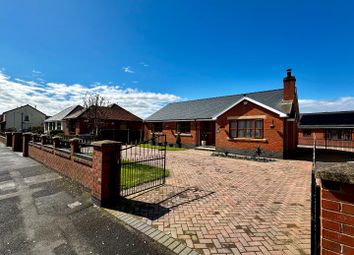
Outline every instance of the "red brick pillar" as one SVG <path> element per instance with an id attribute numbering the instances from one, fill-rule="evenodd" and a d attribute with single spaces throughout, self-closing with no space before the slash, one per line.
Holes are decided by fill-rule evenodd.
<path id="1" fill-rule="evenodd" d="M 12 150 L 17 152 L 21 152 L 22 150 L 22 133 L 20 132 L 13 132 L 12 137 Z"/>
<path id="2" fill-rule="evenodd" d="M 115 203 L 119 199 L 120 191 L 120 163 L 119 165 L 120 157 L 121 143 L 119 142 L 106 140 L 102 141 L 93 142 L 92 144 L 94 148 L 93 153 L 93 169 L 92 198 L 93 202 L 99 206 L 106 206 Z"/>
<path id="3" fill-rule="evenodd" d="M 319 166 L 317 174 L 319 179 L 321 192 L 320 197 L 320 223 L 321 237 L 320 248 L 321 254 L 341 255 L 344 254 L 354 254 L 354 173 L 354 163 L 343 163 L 320 167 Z"/>
<path id="4" fill-rule="evenodd" d="M 46 144 L 46 141 L 48 136 L 43 134 L 43 135 L 40 136 L 41 146 L 42 144 L 42 146 Z"/>
<path id="5" fill-rule="evenodd" d="M 8 147 L 12 147 L 12 132 L 8 132 L 4 133 L 6 134 L 6 146 Z"/>
<path id="6" fill-rule="evenodd" d="M 23 140 L 22 147 L 23 157 L 28 157 L 28 143 L 31 141 L 32 137 L 32 133 L 24 133 L 23 136 L 22 142 Z"/>
<path id="7" fill-rule="evenodd" d="M 54 149 L 59 148 L 60 141 L 60 137 L 59 136 L 55 136 L 54 138 L 53 136 L 53 147 Z"/>
<path id="8" fill-rule="evenodd" d="M 77 138 L 72 138 L 74 139 L 70 139 L 70 142 L 71 156 L 75 155 L 73 154 L 75 153 L 80 153 L 80 146 L 79 139 Z"/>

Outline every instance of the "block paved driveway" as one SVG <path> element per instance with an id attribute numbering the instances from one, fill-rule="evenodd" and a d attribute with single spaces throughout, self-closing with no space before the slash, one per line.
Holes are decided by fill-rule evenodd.
<path id="1" fill-rule="evenodd" d="M 165 186 L 128 197 L 137 205 L 125 209 L 142 217 L 143 221 L 158 228 L 174 237 L 185 241 L 187 245 L 203 254 L 310 254 L 310 197 L 311 163 L 303 161 L 294 161 L 278 160 L 268 163 L 234 159 L 215 157 L 210 156 L 210 152 L 191 150 L 186 151 L 168 152 L 167 159 L 167 167 L 171 172 L 171 176 L 167 178 Z"/>

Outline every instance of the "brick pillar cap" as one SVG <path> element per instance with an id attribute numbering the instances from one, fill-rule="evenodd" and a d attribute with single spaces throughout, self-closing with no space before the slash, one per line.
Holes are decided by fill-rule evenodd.
<path id="1" fill-rule="evenodd" d="M 114 145 L 123 144 L 120 142 L 109 140 L 101 140 L 103 141 L 98 141 L 90 143 L 95 147 L 102 147 L 108 145 Z"/>
<path id="2" fill-rule="evenodd" d="M 61 139 L 61 137 L 59 136 L 54 136 L 53 139 Z"/>
<path id="3" fill-rule="evenodd" d="M 81 140 L 78 138 L 73 138 L 69 140 L 70 142 L 79 141 Z"/>
<path id="4" fill-rule="evenodd" d="M 14 132 L 5 132 L 5 134 L 12 134 Z"/>
<path id="5" fill-rule="evenodd" d="M 23 135 L 28 136 L 34 135 L 34 134 L 30 132 L 25 132 L 27 133 L 23 133 Z"/>
<path id="6" fill-rule="evenodd" d="M 41 134 L 43 135 L 40 135 L 40 137 L 47 137 L 49 136 L 45 134 Z"/>
<path id="7" fill-rule="evenodd" d="M 325 164 L 321 165 L 317 165 L 316 169 L 317 171 L 317 177 L 318 177 L 323 180 L 331 181 L 349 184 L 354 184 L 354 162 L 348 162 L 346 163 L 342 163 L 326 165 Z"/>

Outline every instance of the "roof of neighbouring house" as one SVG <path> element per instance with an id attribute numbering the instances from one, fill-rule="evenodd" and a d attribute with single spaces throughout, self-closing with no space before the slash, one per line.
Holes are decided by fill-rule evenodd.
<path id="1" fill-rule="evenodd" d="M 112 104 L 108 106 L 98 106 L 97 114 L 99 115 L 99 119 L 105 120 L 111 120 L 132 121 L 142 121 L 142 119 L 116 104 Z M 87 118 L 91 117 L 90 116 L 90 111 L 93 111 L 92 106 L 88 108 L 84 108 L 69 115 L 64 118 L 66 119 Z"/>
<path id="2" fill-rule="evenodd" d="M 354 111 L 340 111 L 338 112 L 327 112 L 311 113 L 307 113 L 301 114 L 299 127 L 302 128 L 354 128 Z"/>
<path id="3" fill-rule="evenodd" d="M 238 103 L 247 100 L 260 105 L 273 111 L 283 115 L 288 115 L 292 109 L 292 100 L 283 100 L 283 89 L 273 90 L 256 92 L 226 96 L 194 100 L 171 103 L 167 105 L 144 120 L 148 122 L 172 120 L 201 120 L 214 119 Z"/>
<path id="4" fill-rule="evenodd" d="M 11 112 L 15 110 L 18 110 L 19 109 L 28 107 L 31 108 L 41 114 L 45 116 L 47 116 L 47 115 L 39 110 L 35 107 L 32 106 L 28 104 L 22 106 L 20 106 L 7 111 L 3 112 L 3 115 L 7 113 Z"/>
<path id="5" fill-rule="evenodd" d="M 47 122 L 62 121 L 66 116 L 74 112 L 82 109 L 83 107 L 79 105 L 74 105 L 67 108 L 66 108 L 58 113 L 47 119 L 44 121 Z"/>

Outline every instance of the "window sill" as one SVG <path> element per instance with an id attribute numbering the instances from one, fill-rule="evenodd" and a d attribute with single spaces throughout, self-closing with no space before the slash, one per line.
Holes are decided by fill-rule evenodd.
<path id="1" fill-rule="evenodd" d="M 179 135 L 182 137 L 192 137 L 192 134 L 188 133 L 180 133 Z M 177 135 L 178 134 L 174 135 L 177 136 Z"/>
<path id="2" fill-rule="evenodd" d="M 267 142 L 267 139 L 263 138 L 262 139 L 252 138 L 229 138 L 226 140 L 233 141 L 237 141 L 252 142 L 260 142 L 264 143 Z"/>
<path id="3" fill-rule="evenodd" d="M 163 135 L 165 133 L 161 132 L 151 132 L 152 135 Z"/>

